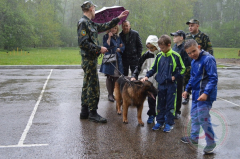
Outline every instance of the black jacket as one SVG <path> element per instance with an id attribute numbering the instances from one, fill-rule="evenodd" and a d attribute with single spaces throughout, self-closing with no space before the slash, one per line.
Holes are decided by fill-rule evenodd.
<path id="1" fill-rule="evenodd" d="M 141 71 L 142 66 L 146 59 L 150 58 L 154 58 L 154 55 L 148 51 L 146 52 L 140 57 L 138 65 L 136 66 L 133 75 L 132 73 L 132 77 L 135 77 L 133 78 L 138 79 L 138 76 Z"/>
<path id="2" fill-rule="evenodd" d="M 138 63 L 138 59 L 141 57 L 142 51 L 142 43 L 139 35 L 137 31 L 133 30 L 130 30 L 129 35 L 129 39 L 127 43 L 126 39 L 126 35 L 122 32 L 121 31 L 120 36 L 122 40 L 125 45 L 125 51 L 124 51 L 122 56 L 123 60 L 133 61 L 131 62 L 136 63 Z"/>
<path id="3" fill-rule="evenodd" d="M 180 54 L 181 57 L 185 66 L 186 67 L 187 67 L 191 66 L 191 62 L 192 60 L 188 55 L 185 50 L 184 47 L 185 42 L 184 42 L 178 46 L 177 45 L 177 44 L 174 45 L 172 49 L 173 50 Z"/>

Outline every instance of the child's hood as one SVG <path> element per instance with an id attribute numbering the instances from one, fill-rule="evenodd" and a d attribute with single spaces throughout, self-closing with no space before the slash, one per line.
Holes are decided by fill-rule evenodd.
<path id="1" fill-rule="evenodd" d="M 159 53 L 160 51 L 160 49 L 158 45 L 158 37 L 155 35 L 149 35 L 146 41 L 146 45 L 149 43 L 155 46 L 158 50 Z"/>

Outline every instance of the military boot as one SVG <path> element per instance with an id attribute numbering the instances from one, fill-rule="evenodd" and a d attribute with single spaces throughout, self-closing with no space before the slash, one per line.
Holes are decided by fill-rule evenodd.
<path id="1" fill-rule="evenodd" d="M 89 106 L 82 106 L 81 108 L 80 119 L 88 119 L 89 114 L 88 107 Z"/>
<path id="2" fill-rule="evenodd" d="M 90 121 L 102 123 L 107 123 L 107 119 L 104 118 L 99 115 L 96 110 L 91 110 L 89 114 L 89 118 L 88 118 Z"/>

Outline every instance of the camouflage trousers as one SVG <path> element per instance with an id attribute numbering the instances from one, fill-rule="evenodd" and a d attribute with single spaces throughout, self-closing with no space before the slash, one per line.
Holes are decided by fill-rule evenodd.
<path id="1" fill-rule="evenodd" d="M 183 82 L 184 90 L 185 92 L 186 85 L 187 85 L 190 78 L 191 66 L 187 66 L 189 67 L 186 67 L 186 71 L 184 75 Z"/>
<path id="2" fill-rule="evenodd" d="M 97 58 L 93 59 L 85 57 L 82 56 L 82 67 L 84 71 L 84 75 L 82 91 L 81 100 L 81 105 L 84 106 L 89 106 L 87 107 L 91 110 L 95 110 L 99 108 L 98 107 L 100 92 L 99 81 L 97 69 Z"/>

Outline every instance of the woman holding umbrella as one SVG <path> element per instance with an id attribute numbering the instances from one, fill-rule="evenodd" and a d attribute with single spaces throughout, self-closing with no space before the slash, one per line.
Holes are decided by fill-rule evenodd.
<path id="1" fill-rule="evenodd" d="M 114 102 L 114 98 L 113 94 L 115 81 L 116 81 L 121 74 L 123 74 L 122 55 L 123 52 L 125 48 L 121 39 L 119 35 L 118 36 L 119 30 L 119 26 L 117 25 L 109 30 L 103 37 L 103 46 L 110 49 L 108 49 L 108 52 L 103 56 L 109 56 L 110 54 L 110 57 L 116 56 L 116 61 L 110 62 L 107 61 L 108 59 L 106 61 L 105 63 L 104 59 L 100 68 L 100 72 L 104 73 L 107 77 L 106 80 L 106 84 L 108 92 L 108 100 L 112 102 Z"/>

